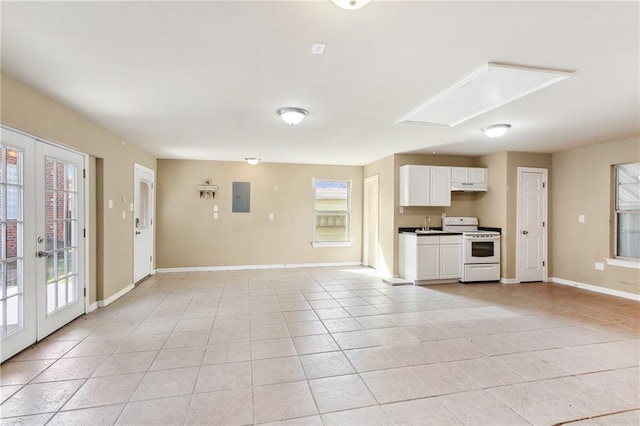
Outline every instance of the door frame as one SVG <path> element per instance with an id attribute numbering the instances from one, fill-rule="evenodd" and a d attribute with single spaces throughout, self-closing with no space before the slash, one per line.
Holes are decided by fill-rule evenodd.
<path id="1" fill-rule="evenodd" d="M 155 171 L 144 166 L 138 163 L 134 163 L 134 170 L 133 189 L 134 193 L 133 200 L 133 230 L 132 228 L 133 236 L 133 269 L 132 274 L 134 285 L 146 277 L 146 276 L 136 282 L 135 270 L 136 266 L 136 234 L 135 236 L 136 228 L 135 214 L 138 208 L 137 204 L 138 202 L 136 195 L 137 175 L 139 171 L 149 174 L 151 177 L 151 182 L 150 201 L 149 205 L 151 209 L 150 220 L 151 220 L 150 229 L 151 232 L 150 237 L 150 243 L 152 256 L 152 260 L 150 262 L 150 275 L 154 275 L 155 273 L 153 266 L 155 259 L 155 180 Z"/>
<path id="2" fill-rule="evenodd" d="M 549 226 L 548 215 L 548 168 L 517 167 L 517 190 L 516 229 L 516 248 L 515 252 L 516 260 L 516 282 L 521 283 L 520 258 L 520 253 L 523 248 L 524 239 L 522 238 L 521 225 L 522 201 L 522 194 L 520 190 L 520 185 L 523 173 L 542 173 L 543 182 L 544 182 L 542 197 L 543 221 L 545 225 L 542 232 L 542 257 L 544 262 L 543 271 L 543 282 L 548 282 L 549 276 L 548 272 L 549 268 L 548 255 L 548 230 Z"/>
<path id="3" fill-rule="evenodd" d="M 364 178 L 364 192 L 363 215 L 363 266 L 370 266 L 370 258 L 369 247 L 372 238 L 376 240 L 375 242 L 379 247 L 379 174 Z M 369 182 L 376 182 L 376 187 L 378 191 L 376 195 L 377 200 L 376 204 L 378 207 L 376 212 L 371 212 L 369 208 L 369 201 L 372 195 L 369 189 Z M 379 271 L 380 267 L 380 252 L 379 248 L 376 250 L 375 269 Z M 372 224 L 375 224 L 375 235 L 370 235 L 370 229 Z"/>

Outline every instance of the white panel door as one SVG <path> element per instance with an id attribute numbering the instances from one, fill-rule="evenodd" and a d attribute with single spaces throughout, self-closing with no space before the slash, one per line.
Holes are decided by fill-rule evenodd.
<path id="1" fill-rule="evenodd" d="M 0 272 L 2 280 L 0 287 L 0 362 L 4 361 L 36 341 L 36 290 L 35 279 L 36 245 L 34 228 L 35 216 L 35 198 L 33 174 L 26 171 L 33 168 L 33 160 L 34 140 L 24 135 L 1 128 L 0 155 L 0 229 L 1 249 Z"/>
<path id="2" fill-rule="evenodd" d="M 138 282 L 152 273 L 153 257 L 153 229 L 154 171 L 135 163 L 134 170 L 134 282 Z"/>
<path id="3" fill-rule="evenodd" d="M 546 169 L 532 169 L 518 168 L 518 258 L 518 278 L 520 282 L 544 281 L 546 272 Z"/>
<path id="4" fill-rule="evenodd" d="M 37 141 L 35 162 L 36 180 L 35 186 L 36 200 L 37 258 L 36 273 L 37 297 L 37 334 L 39 340 L 45 337 L 85 312 L 84 294 L 85 286 L 85 255 L 84 220 L 85 216 L 84 163 L 84 157 L 80 154 Z"/>

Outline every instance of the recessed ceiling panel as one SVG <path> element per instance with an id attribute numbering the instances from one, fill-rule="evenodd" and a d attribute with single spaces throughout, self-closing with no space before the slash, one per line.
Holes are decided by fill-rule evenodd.
<path id="1" fill-rule="evenodd" d="M 454 126 L 458 124 L 562 80 L 570 76 L 570 72 L 548 70 L 501 65 L 488 63 L 449 88 L 434 97 L 399 120 L 398 124 L 430 124 L 450 126 Z"/>

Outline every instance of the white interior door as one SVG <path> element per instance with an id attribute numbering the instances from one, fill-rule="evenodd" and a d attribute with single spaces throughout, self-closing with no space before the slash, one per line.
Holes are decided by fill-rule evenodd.
<path id="1" fill-rule="evenodd" d="M 546 281 L 548 277 L 547 270 L 547 189 L 546 185 L 547 179 L 547 169 L 518 168 L 518 196 L 517 229 L 518 233 L 517 244 L 517 278 L 519 282 L 525 282 Z"/>
<path id="2" fill-rule="evenodd" d="M 365 178 L 364 193 L 364 209 L 363 255 L 363 262 L 364 266 L 368 266 L 378 270 L 379 264 L 379 198 L 378 175 Z"/>
<path id="3" fill-rule="evenodd" d="M 36 207 L 37 251 L 36 280 L 38 289 L 37 294 L 38 340 L 45 337 L 85 312 L 84 294 L 85 286 L 85 249 L 84 224 L 85 220 L 84 161 L 84 157 L 77 153 L 44 143 L 37 142 L 35 163 L 36 177 Z"/>
<path id="4" fill-rule="evenodd" d="M 138 282 L 152 273 L 153 257 L 153 213 L 154 171 L 135 163 L 134 170 L 134 282 Z"/>
<path id="5" fill-rule="evenodd" d="M 0 291 L 0 362 L 4 361 L 36 341 L 36 288 L 35 281 L 36 245 L 34 228 L 35 216 L 35 198 L 33 174 L 26 172 L 32 168 L 34 140 L 24 135 L 2 128 L 0 146 L 0 228 L 1 252 L 0 273 L 2 280 Z"/>

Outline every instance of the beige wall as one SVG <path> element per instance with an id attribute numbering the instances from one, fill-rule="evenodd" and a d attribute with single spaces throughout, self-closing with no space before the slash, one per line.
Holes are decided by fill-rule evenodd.
<path id="1" fill-rule="evenodd" d="M 507 152 L 502 152 L 478 158 L 478 166 L 488 168 L 488 191 L 478 194 L 477 202 L 475 208 L 475 214 L 479 219 L 479 223 L 483 226 L 502 228 L 501 243 L 501 277 L 507 277 L 507 264 L 509 256 L 506 244 L 506 236 L 508 220 L 507 199 L 508 184 L 507 179 Z"/>
<path id="2" fill-rule="evenodd" d="M 640 270 L 607 265 L 605 259 L 612 255 L 612 245 L 613 237 L 610 225 L 613 221 L 612 206 L 612 165 L 640 161 L 640 137 L 620 141 L 616 141 L 554 153 L 552 157 L 552 168 L 553 172 L 551 221 L 553 225 L 550 241 L 553 255 L 551 266 L 553 277 L 636 294 L 640 294 Z M 605 271 L 597 271 L 594 267 L 595 262 L 605 262 Z M 579 223 L 577 217 L 581 214 L 585 215 L 585 223 Z"/>
<path id="3" fill-rule="evenodd" d="M 157 268 L 165 268 L 320 263 L 361 262 L 362 202 L 363 181 L 362 167 L 302 165 L 292 164 L 264 163 L 254 166 L 239 162 L 158 160 L 157 187 Z M 351 247 L 313 248 L 314 208 L 313 178 L 351 180 L 351 236 L 353 243 Z M 250 183 L 250 213 L 232 213 L 232 185 L 233 181 Z M 208 179 L 219 188 L 214 199 L 200 199 L 195 187 Z M 219 207 L 219 220 L 213 220 L 213 205 Z M 274 220 L 268 220 L 268 213 L 274 213 Z"/>
<path id="4" fill-rule="evenodd" d="M 502 152 L 478 158 L 478 165 L 489 168 L 488 192 L 481 194 L 475 206 L 475 214 L 479 219 L 481 226 L 498 227 L 502 229 L 501 244 L 501 277 L 505 279 L 516 279 L 516 245 L 517 237 L 516 233 L 517 217 L 517 171 L 518 167 L 540 168 L 549 170 L 549 179 L 551 183 L 551 154 L 545 154 L 514 152 Z M 553 184 L 549 184 L 549 195 Z M 551 200 L 547 208 L 551 209 Z"/>
<path id="5" fill-rule="evenodd" d="M 396 203 L 396 195 L 394 175 L 394 156 L 389 156 L 365 166 L 363 173 L 365 178 L 378 175 L 379 195 L 379 262 L 378 269 L 383 276 L 388 277 L 393 276 L 395 264 L 394 259 L 396 243 L 395 219 Z"/>
<path id="6" fill-rule="evenodd" d="M 102 177 L 96 176 L 96 182 L 103 181 L 103 187 L 95 190 L 103 194 L 104 200 L 95 200 L 97 206 L 111 198 L 115 203 L 115 208 L 105 211 L 102 229 L 95 229 L 96 235 L 102 235 L 103 239 L 98 239 L 95 251 L 98 274 L 96 278 L 97 288 L 90 289 L 90 292 L 98 295 L 98 300 L 108 298 L 131 284 L 133 279 L 133 223 L 129 205 L 133 198 L 133 166 L 135 162 L 155 170 L 156 166 L 155 158 L 131 144 L 124 143 L 121 138 L 25 85 L 6 74 L 2 73 L 0 78 L 2 123 L 13 127 L 38 137 L 69 146 L 103 161 Z M 91 217 L 101 212 L 91 211 Z M 122 211 L 125 211 L 126 219 L 122 220 Z M 89 175 L 93 175 L 95 171 L 90 170 Z M 93 230 L 90 224 L 89 231 Z"/>

